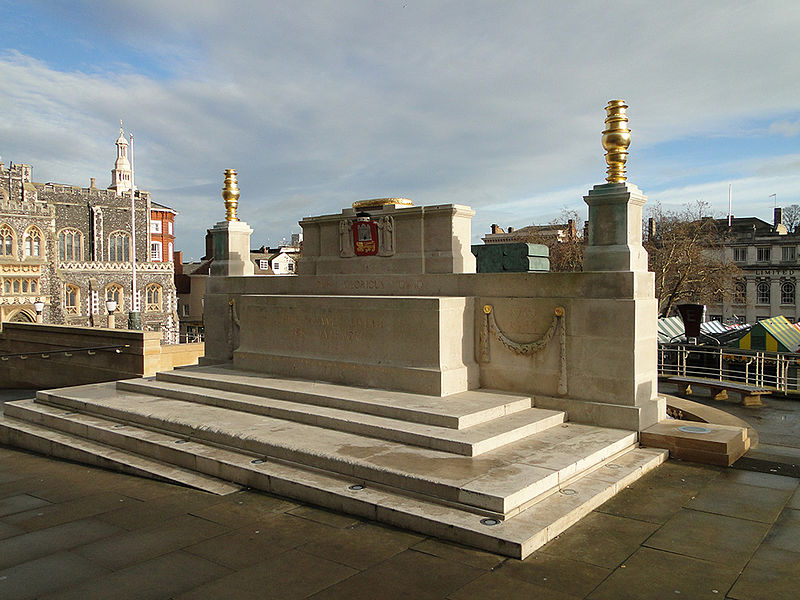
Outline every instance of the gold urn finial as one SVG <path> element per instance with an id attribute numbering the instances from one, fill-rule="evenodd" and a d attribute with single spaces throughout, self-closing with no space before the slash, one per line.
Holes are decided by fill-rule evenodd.
<path id="1" fill-rule="evenodd" d="M 237 173 L 235 169 L 225 169 L 225 177 L 224 186 L 222 190 L 222 195 L 226 210 L 226 221 L 239 221 L 237 214 L 238 206 L 238 200 L 240 196 L 237 179 Z"/>
<path id="2" fill-rule="evenodd" d="M 630 131 L 627 127 L 628 121 L 626 111 L 628 107 L 623 100 L 611 100 L 606 107 L 607 116 L 605 120 L 606 129 L 602 132 L 602 146 L 606 150 L 605 159 L 608 166 L 606 181 L 610 183 L 621 183 L 626 181 L 626 170 L 625 166 L 628 154 L 627 150 L 631 141 Z"/>

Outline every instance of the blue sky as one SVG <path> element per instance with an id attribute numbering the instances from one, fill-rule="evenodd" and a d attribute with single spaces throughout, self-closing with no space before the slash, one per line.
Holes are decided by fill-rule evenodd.
<path id="1" fill-rule="evenodd" d="M 87 185 L 90 177 L 108 186 L 120 116 L 136 136 L 136 184 L 151 191 L 155 200 L 178 209 L 177 247 L 193 258 L 200 257 L 204 231 L 225 215 L 220 195 L 224 168 L 238 168 L 242 193 L 240 215 L 254 228 L 253 245 L 277 242 L 300 229 L 296 222 L 306 216 L 338 212 L 358 199 L 404 195 L 419 204 L 460 203 L 474 207 L 474 241 L 494 223 L 518 227 L 552 220 L 565 208 L 587 213 L 581 196 L 605 178 L 600 138 L 607 100 L 621 97 L 628 102 L 633 141 L 628 166 L 629 178 L 655 202 L 671 208 L 702 199 L 720 216 L 727 210 L 728 184 L 733 184 L 734 214 L 771 219 L 774 193 L 779 205 L 800 204 L 800 5 L 797 1 L 745 2 L 562 2 L 449 0 L 240 2 L 171 1 L 0 2 L 0 155 L 3 160 L 33 164 L 35 180 Z"/>

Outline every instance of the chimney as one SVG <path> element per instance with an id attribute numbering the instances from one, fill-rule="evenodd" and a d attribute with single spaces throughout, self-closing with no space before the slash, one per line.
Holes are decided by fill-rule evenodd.
<path id="1" fill-rule="evenodd" d="M 496 234 L 501 232 L 501 230 L 497 224 L 492 224 L 491 227 L 491 234 Z"/>
<path id="2" fill-rule="evenodd" d="M 90 179 L 90 184 L 89 188 L 92 189 L 93 189 L 96 187 L 95 183 L 95 179 L 96 178 L 92 177 Z"/>
<path id="3" fill-rule="evenodd" d="M 774 227 L 777 228 L 778 226 L 783 224 L 783 211 L 782 207 L 775 207 L 774 210 Z"/>
<path id="4" fill-rule="evenodd" d="M 183 274 L 182 262 L 182 251 L 177 250 L 173 252 L 174 274 L 177 275 Z"/>
<path id="5" fill-rule="evenodd" d="M 512 227 L 508 227 L 507 230 L 508 233 L 512 233 L 514 230 L 514 228 Z"/>
<path id="6" fill-rule="evenodd" d="M 648 229 L 647 227 L 648 235 L 648 240 L 655 239 L 656 235 L 657 235 L 655 218 L 651 217 L 648 220 Z"/>

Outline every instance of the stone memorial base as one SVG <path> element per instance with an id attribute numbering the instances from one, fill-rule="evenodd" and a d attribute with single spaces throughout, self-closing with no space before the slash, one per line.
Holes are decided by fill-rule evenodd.
<path id="1" fill-rule="evenodd" d="M 472 298 L 450 297 L 286 295 L 248 295 L 241 298 L 241 319 L 252 325 L 240 331 L 241 341 L 233 356 L 234 367 L 258 372 L 439 396 L 445 396 L 479 387 L 479 375 L 472 345 L 474 323 Z"/>

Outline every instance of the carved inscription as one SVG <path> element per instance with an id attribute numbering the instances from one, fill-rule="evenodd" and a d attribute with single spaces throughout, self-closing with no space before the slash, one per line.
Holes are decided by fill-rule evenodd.
<path id="1" fill-rule="evenodd" d="M 341 285 L 342 289 L 356 289 L 379 290 L 385 289 L 383 281 L 375 279 L 360 279 L 358 280 L 342 280 Z"/>

